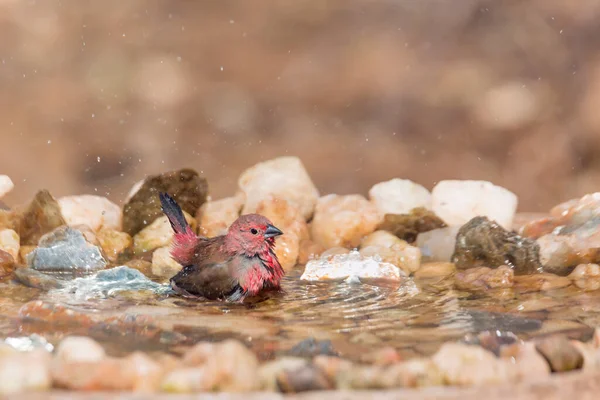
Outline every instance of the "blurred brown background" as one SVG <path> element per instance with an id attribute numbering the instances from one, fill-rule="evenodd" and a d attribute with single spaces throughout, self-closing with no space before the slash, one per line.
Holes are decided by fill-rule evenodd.
<path id="1" fill-rule="evenodd" d="M 6 202 L 24 202 L 42 187 L 56 195 L 99 193 L 120 203 L 133 183 L 147 175 L 181 167 L 194 167 L 208 178 L 213 198 L 233 194 L 239 172 L 258 161 L 282 155 L 299 155 L 323 193 L 365 193 L 375 183 L 395 177 L 410 178 L 430 188 L 440 179 L 486 179 L 517 192 L 521 210 L 543 210 L 560 201 L 600 188 L 600 0 L 413 0 L 141 1 L 64 1 L 0 0 L 0 172 L 10 175 L 17 186 Z"/>

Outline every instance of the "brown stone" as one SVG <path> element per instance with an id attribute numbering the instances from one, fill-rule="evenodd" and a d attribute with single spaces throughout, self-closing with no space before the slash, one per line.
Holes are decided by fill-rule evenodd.
<path id="1" fill-rule="evenodd" d="M 547 361 L 551 368 L 552 372 L 564 372 L 579 369 L 583 367 L 584 358 L 580 351 L 575 348 L 567 338 L 560 335 L 540 339 L 536 344 L 536 349 Z"/>

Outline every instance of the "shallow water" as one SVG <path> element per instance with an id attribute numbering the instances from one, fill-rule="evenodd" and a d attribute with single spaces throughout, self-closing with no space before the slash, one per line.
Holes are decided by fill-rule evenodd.
<path id="1" fill-rule="evenodd" d="M 490 330 L 512 332 L 522 339 L 557 332 L 566 332 L 577 338 L 588 337 L 600 320 L 600 293 L 586 293 L 572 287 L 541 293 L 520 293 L 515 290 L 494 290 L 483 293 L 470 293 L 452 289 L 452 278 L 417 280 L 408 279 L 402 283 L 303 282 L 299 280 L 303 267 L 298 267 L 285 276 L 283 286 L 285 293 L 272 295 L 269 299 L 246 305 L 231 304 L 186 299 L 164 293 L 141 290 L 115 292 L 94 290 L 83 296 L 64 289 L 47 292 L 25 287 L 13 282 L 3 282 L 0 298 L 0 336 L 16 338 L 37 333 L 55 345 L 64 335 L 75 334 L 89 335 L 104 343 L 110 353 L 116 355 L 136 350 L 169 352 L 179 354 L 196 341 L 236 338 L 252 346 L 262 359 L 268 359 L 288 351 L 299 342 L 308 338 L 331 341 L 331 345 L 338 354 L 358 361 L 381 347 L 393 346 L 406 358 L 431 354 L 445 341 L 462 339 L 466 334 Z M 19 312 L 24 303 L 32 300 L 42 300 L 45 306 L 38 305 Z M 59 306 L 66 306 L 69 312 Z"/>

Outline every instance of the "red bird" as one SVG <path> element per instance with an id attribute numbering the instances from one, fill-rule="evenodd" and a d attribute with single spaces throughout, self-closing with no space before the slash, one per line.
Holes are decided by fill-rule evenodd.
<path id="1" fill-rule="evenodd" d="M 266 218 L 257 214 L 242 215 L 230 226 L 226 235 L 210 238 L 198 237 L 188 224 L 181 209 L 174 199 L 165 193 L 159 193 L 162 210 L 168 218 L 175 233 L 173 239 L 171 254 L 174 260 L 185 267 L 170 279 L 171 287 L 179 294 L 192 297 L 202 297 L 212 300 L 224 300 L 232 302 L 241 302 L 248 296 L 255 296 L 262 291 L 279 290 L 284 272 L 274 252 L 275 238 L 283 233 Z"/>

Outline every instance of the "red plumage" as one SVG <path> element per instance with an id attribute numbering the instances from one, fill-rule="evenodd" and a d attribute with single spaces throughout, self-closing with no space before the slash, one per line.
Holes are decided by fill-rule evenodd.
<path id="1" fill-rule="evenodd" d="M 230 301 L 243 301 L 246 296 L 254 296 L 263 291 L 280 289 L 280 283 L 284 272 L 274 252 L 275 238 L 283 233 L 266 218 L 257 214 L 250 214 L 239 217 L 230 227 L 227 234 L 212 238 L 198 237 L 187 223 L 181 209 L 167 193 L 161 193 L 160 198 L 163 211 L 168 218 L 174 231 L 171 256 L 185 268 L 171 278 L 170 282 L 173 289 L 182 295 L 207 298 L 212 300 L 219 299 Z"/>

